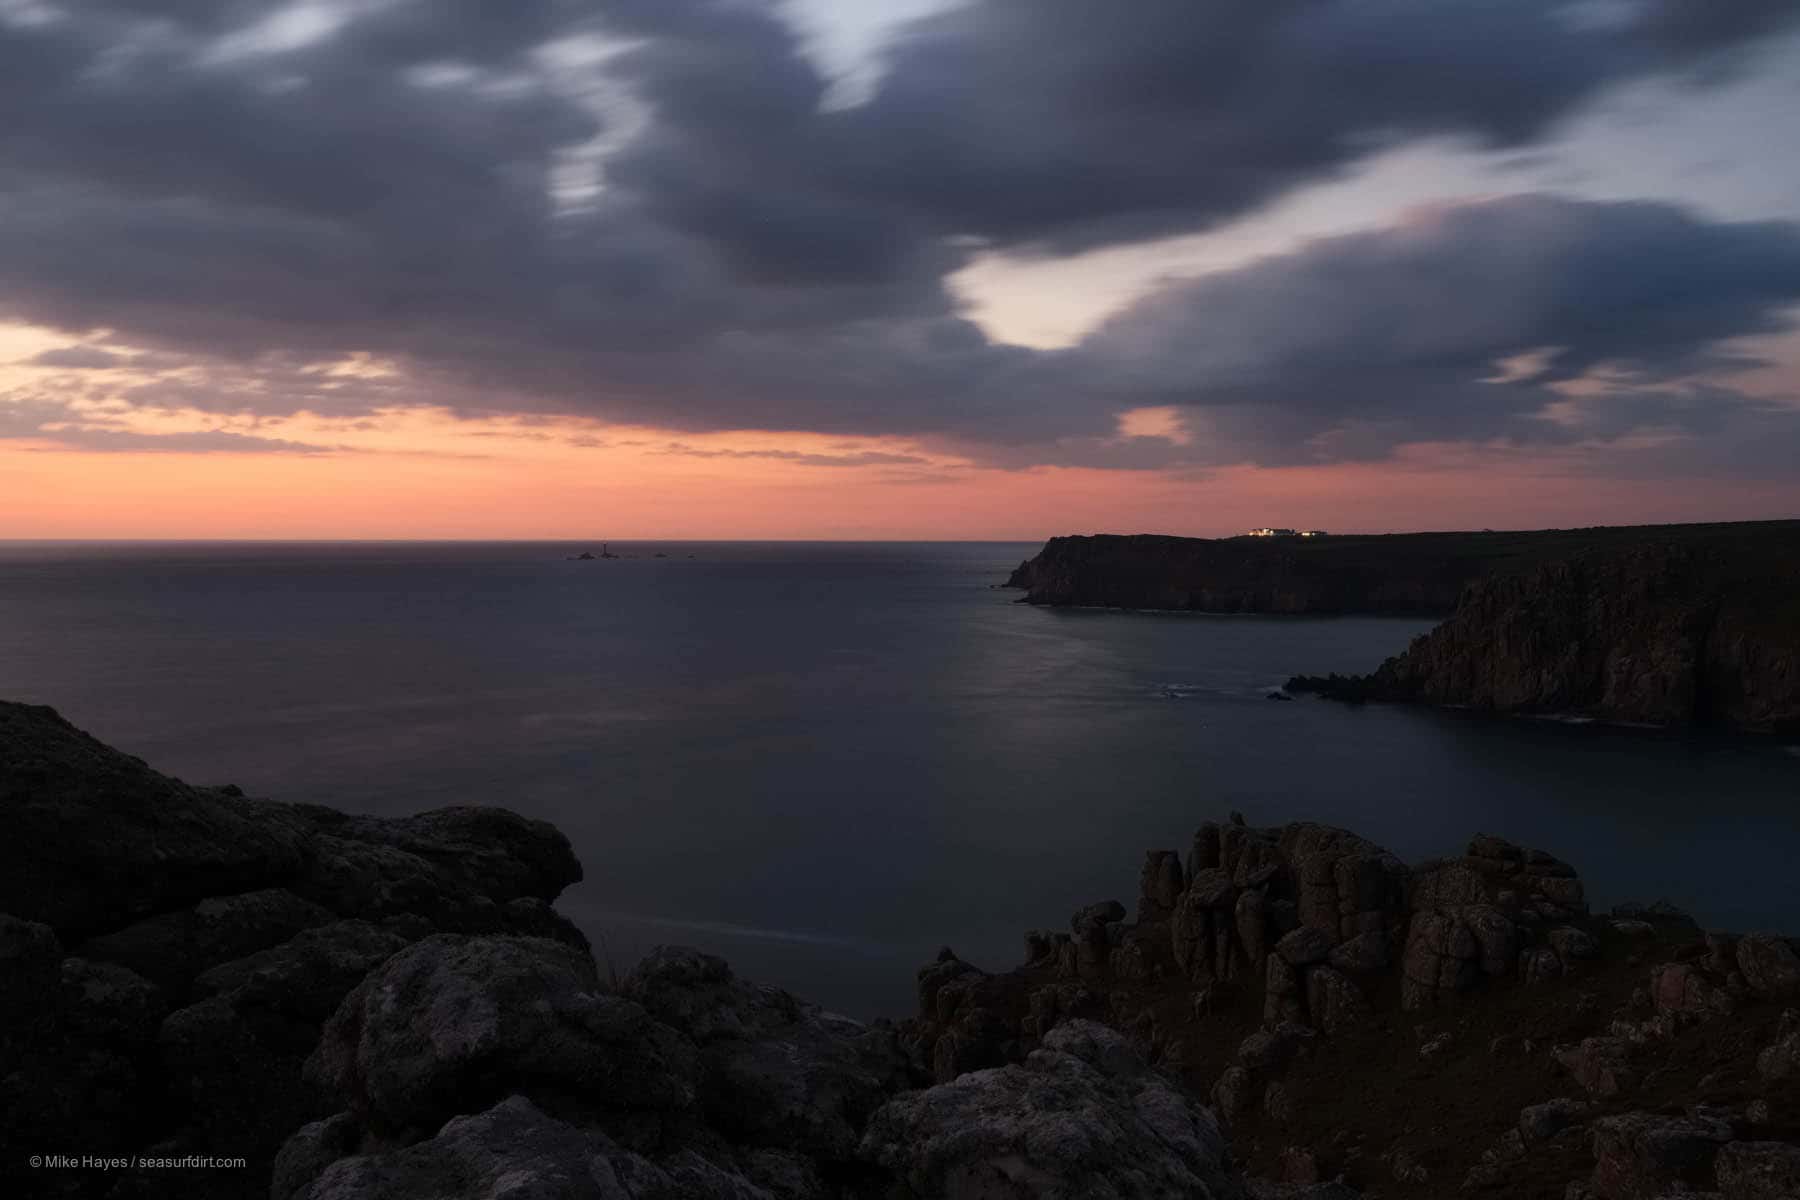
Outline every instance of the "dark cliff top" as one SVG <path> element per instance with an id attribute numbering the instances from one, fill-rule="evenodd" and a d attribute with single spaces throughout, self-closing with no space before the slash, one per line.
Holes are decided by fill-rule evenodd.
<path id="1" fill-rule="evenodd" d="M 1046 542 L 1046 550 L 1063 545 L 1091 552 L 1132 552 L 1162 555 L 1238 553 L 1288 557 L 1320 562 L 1377 560 L 1408 561 L 1452 559 L 1495 565 L 1528 565 L 1594 550 L 1620 549 L 1645 544 L 1725 544 L 1800 547 L 1800 520 L 1624 526 L 1601 526 L 1531 530 L 1436 531 L 1383 534 L 1335 534 L 1318 537 L 1249 537 L 1202 538 L 1155 534 L 1103 534 L 1058 536 Z"/>
<path id="2" fill-rule="evenodd" d="M 1477 579 L 1510 574 L 1592 552 L 1620 551 L 1642 546 L 1686 546 L 1722 550 L 1732 557 L 1763 554 L 1783 560 L 1800 559 L 1800 521 L 1782 521 L 1572 528 L 1528 531 L 1467 531 L 1259 538 L 1243 536 L 1215 539 L 1152 535 L 1082 535 L 1051 538 L 1037 556 L 1020 565 L 1008 582 L 1025 590 L 1031 603 L 1171 608 L 1210 611 L 1448 613 L 1465 585 Z"/>

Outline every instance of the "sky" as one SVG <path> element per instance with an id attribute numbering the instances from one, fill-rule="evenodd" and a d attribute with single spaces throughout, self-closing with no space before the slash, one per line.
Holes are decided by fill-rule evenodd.
<path id="1" fill-rule="evenodd" d="M 0 538 L 1035 538 L 1095 530 L 1223 535 L 1261 524 L 1351 530 L 1530 527 L 1800 516 L 1800 0 L 581 0 L 0 0 Z"/>

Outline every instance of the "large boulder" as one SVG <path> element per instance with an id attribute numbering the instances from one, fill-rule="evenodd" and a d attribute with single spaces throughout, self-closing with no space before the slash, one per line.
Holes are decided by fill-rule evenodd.
<path id="1" fill-rule="evenodd" d="M 65 957 L 57 965 L 54 989 L 39 998 L 49 1006 L 34 1024 L 30 1040 L 10 1062 L 14 1069 L 0 1078 L 0 1146 L 19 1151 L 60 1138 L 78 1139 L 108 1154 L 129 1148 L 136 1127 L 154 1104 L 154 1038 L 165 1007 L 159 988 L 124 967 Z"/>
<path id="2" fill-rule="evenodd" d="M 1736 943 L 1736 963 L 1751 991 L 1761 998 L 1779 1001 L 1800 1000 L 1800 957 L 1786 938 L 1770 933 L 1752 933 L 1739 938 Z"/>
<path id="3" fill-rule="evenodd" d="M 1546 1142 L 1565 1130 L 1582 1123 L 1595 1107 L 1589 1102 L 1564 1097 L 1525 1107 L 1519 1113 L 1517 1128 L 1523 1142 L 1527 1144 Z"/>
<path id="4" fill-rule="evenodd" d="M 1171 849 L 1146 852 L 1146 860 L 1140 876 L 1140 893 L 1138 915 L 1140 921 L 1157 919 L 1169 915 L 1186 883 L 1180 855 Z"/>
<path id="5" fill-rule="evenodd" d="M 1215 1118 L 1146 1066 L 1118 1033 L 1092 1022 L 1071 1021 L 1052 1031 L 1024 1063 L 975 1072 L 949 1083 L 898 1097 L 876 1112 L 861 1146 L 866 1157 L 901 1177 L 905 1196 L 1008 1200 L 1042 1197 L 1089 1197 L 1100 1200 L 1181 1196 L 1199 1200 L 1236 1200 L 1244 1195 L 1243 1184 L 1230 1162 L 1224 1137 Z"/>
<path id="6" fill-rule="evenodd" d="M 264 1163 L 296 1127 L 336 1107 L 321 1087 L 303 1080 L 302 1065 L 318 1043 L 322 1025 L 367 973 L 408 943 L 401 934 L 361 921 L 344 921 L 305 931 L 279 946 L 210 969 L 194 982 L 197 1001 L 169 1015 L 159 1030 L 159 1051 L 169 1099 L 191 1145 L 231 1145 L 247 1156 Z"/>
<path id="7" fill-rule="evenodd" d="M 1593 1148 L 1596 1163 L 1592 1178 L 1592 1191 L 1599 1200 L 1641 1200 L 1711 1183 L 1714 1161 L 1722 1147 L 1733 1138 L 1730 1123 L 1710 1116 L 1677 1117 L 1637 1112 L 1602 1118 L 1594 1123 Z"/>
<path id="8" fill-rule="evenodd" d="M 1419 912 L 1411 921 L 1402 962 L 1402 1004 L 1408 1009 L 1428 1008 L 1470 986 L 1479 974 L 1480 942 L 1455 912 Z"/>
<path id="9" fill-rule="evenodd" d="M 1291 966 L 1300 967 L 1323 962 L 1329 955 L 1335 940 L 1333 936 L 1314 926 L 1306 925 L 1290 932 L 1280 938 L 1275 947 L 1277 953 Z"/>
<path id="10" fill-rule="evenodd" d="M 150 1062 L 157 1024 L 165 1010 L 160 990 L 125 967 L 65 957 L 62 945 L 50 926 L 0 914 L 0 1151 L 14 1164 L 26 1153 L 61 1139 L 77 1140 L 102 1154 L 130 1148 L 129 1129 L 149 1102 Z"/>
<path id="11" fill-rule="evenodd" d="M 1652 968 L 1649 979 L 1648 994 L 1657 1012 L 1687 1018 L 1703 1019 L 1712 1016 L 1730 1013 L 1736 1006 L 1730 993 L 1710 979 L 1697 963 L 1670 962 Z"/>
<path id="12" fill-rule="evenodd" d="M 1321 965 L 1311 969 L 1306 976 L 1307 1011 L 1313 1024 L 1330 1034 L 1340 1033 L 1361 1023 L 1372 1011 L 1362 992 L 1350 978 L 1331 967 Z"/>
<path id="13" fill-rule="evenodd" d="M 1800 1079 L 1800 1010 L 1789 1009 L 1783 1012 L 1774 1042 L 1759 1053 L 1757 1059 L 1758 1074 L 1765 1080 L 1774 1081 Z"/>
<path id="14" fill-rule="evenodd" d="M 1602 1097 L 1614 1096 L 1627 1089 L 1636 1081 L 1638 1073 L 1631 1061 L 1631 1045 L 1626 1039 L 1616 1036 L 1596 1036 L 1586 1038 L 1576 1045 L 1555 1047 L 1552 1057 L 1568 1070 L 1575 1081 L 1591 1095 Z"/>
<path id="15" fill-rule="evenodd" d="M 520 899 L 552 900 L 583 874 L 566 836 L 552 826 L 500 808 L 456 806 L 399 818 L 359 816 L 314 806 L 295 806 L 317 834 L 301 890 L 345 916 L 381 917 L 403 910 L 455 917 L 473 896 L 501 905 Z"/>
<path id="16" fill-rule="evenodd" d="M 332 912 L 286 889 L 273 888 L 234 895 L 208 898 L 187 909 L 153 916 L 82 943 L 75 951 L 83 957 L 125 965 L 174 996 L 183 998 L 194 976 L 208 968 L 282 943 L 304 930 L 332 922 Z"/>
<path id="17" fill-rule="evenodd" d="M 27 1053 L 42 1042 L 54 1027 L 64 950 L 52 927 L 0 912 L 0 1080 L 15 1071 Z"/>
<path id="18" fill-rule="evenodd" d="M 450 1120 L 430 1139 L 393 1152 L 342 1157 L 321 1168 L 318 1150 L 331 1151 L 343 1128 L 326 1122 L 302 1132 L 284 1153 L 271 1193 L 272 1200 L 494 1200 L 499 1197 L 540 1200 L 771 1200 L 771 1194 L 731 1166 L 722 1166 L 689 1149 L 659 1163 L 621 1148 L 603 1133 L 549 1117 L 524 1096 L 512 1096 L 479 1113 Z"/>
<path id="19" fill-rule="evenodd" d="M 1800 1146 L 1791 1142 L 1757 1141 L 1739 1141 L 1721 1148 L 1715 1165 L 1718 1186 L 1728 1200 L 1789 1200 L 1800 1195 Z"/>
<path id="20" fill-rule="evenodd" d="M 514 1093 L 547 1097 L 575 1096 L 595 1108 L 630 1111 L 647 1119 L 692 1107 L 696 1070 L 691 1046 L 632 1000 L 603 993 L 592 958 L 563 943 L 539 938 L 436 935 L 395 954 L 351 992 L 327 1024 L 306 1070 L 374 1128 L 399 1132 L 423 1130 Z"/>
<path id="21" fill-rule="evenodd" d="M 659 947 L 633 970 L 624 983 L 624 994 L 698 1046 L 700 1066 L 699 1096 L 707 1122 L 733 1140 L 842 1160 L 851 1159 L 868 1115 L 909 1082 L 907 1062 L 891 1027 L 873 1027 L 824 1011 L 781 990 L 740 981 L 723 960 L 688 948 Z"/>
<path id="22" fill-rule="evenodd" d="M 1323 931 L 1335 942 L 1369 931 L 1393 926 L 1404 913 L 1409 872 L 1405 865 L 1384 848 L 1350 831 L 1304 821 L 1282 827 L 1278 832 L 1279 854 L 1297 881 L 1299 922 Z"/>
<path id="23" fill-rule="evenodd" d="M 1222 868 L 1205 868 L 1195 874 L 1174 909 L 1170 923 L 1170 945 L 1175 964 L 1187 978 L 1202 984 L 1230 977 L 1241 952 L 1237 948 L 1236 898 L 1238 890 Z"/>

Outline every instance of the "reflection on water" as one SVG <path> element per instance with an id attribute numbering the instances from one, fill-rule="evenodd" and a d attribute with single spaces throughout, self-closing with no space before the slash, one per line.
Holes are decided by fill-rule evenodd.
<path id="1" fill-rule="evenodd" d="M 171 773 L 276 797 L 392 814 L 447 803 L 498 803 L 556 821 L 572 838 L 588 874 L 563 905 L 619 964 L 659 941 L 682 941 L 723 953 L 742 970 L 858 1014 L 907 1009 L 914 968 L 943 942 L 992 967 L 1016 961 L 1024 929 L 1060 924 L 1079 903 L 1131 893 L 1143 848 L 1184 845 L 1196 823 L 1238 807 L 1259 824 L 1306 817 L 1354 827 L 1410 860 L 1455 851 L 1477 829 L 1548 847 L 1579 865 L 1596 900 L 1667 896 L 1716 925 L 1800 927 L 1800 896 L 1785 874 L 1800 836 L 1800 759 L 1771 744 L 1697 742 L 1645 733 L 1424 711 L 1264 699 L 1290 673 L 1367 670 L 1426 626 L 1411 620 L 1217 617 L 1038 610 L 992 588 L 1033 546 L 741 544 L 628 547 L 640 558 L 579 564 L 562 545 L 0 546 L 0 695 L 54 704 L 77 722 Z"/>

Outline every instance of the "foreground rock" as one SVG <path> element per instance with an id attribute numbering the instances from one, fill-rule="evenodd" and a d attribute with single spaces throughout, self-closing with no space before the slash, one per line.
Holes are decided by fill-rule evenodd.
<path id="1" fill-rule="evenodd" d="M 173 781 L 79 733 L 49 710 L 0 705 L 0 796 L 21 835 L 0 846 L 0 875 L 16 913 L 0 914 L 0 1147 L 10 1172 L 32 1153 L 244 1155 L 246 1169 L 159 1174 L 70 1169 L 30 1176 L 30 1195 L 302 1198 L 604 1197 L 608 1200 L 814 1200 L 937 1196 L 938 1179 L 979 1177 L 1001 1157 L 1031 1195 L 1242 1195 L 1216 1121 L 1100 1026 L 1057 1029 L 1036 1064 L 998 1073 L 1008 1115 L 976 1124 L 967 1082 L 933 1089 L 917 1037 L 884 1023 L 864 1025 L 737 977 L 723 961 L 686 949 L 657 950 L 616 986 L 603 982 L 584 939 L 548 905 L 581 871 L 556 830 L 495 809 L 450 809 L 391 821 L 255 800 Z M 1123 1180 L 1115 1194 L 1091 1189 L 1097 1180 Z M 80 837 L 93 838 L 94 861 L 83 864 Z"/>
<path id="2" fill-rule="evenodd" d="M 1460 855 L 1408 865 L 1355 833 L 1306 822 L 1258 829 L 1235 815 L 1227 824 L 1202 823 L 1185 858 L 1165 849 L 1146 854 L 1136 905 L 1104 900 L 1076 910 L 1066 932 L 1028 932 L 1023 966 L 987 973 L 945 951 L 919 972 L 919 1015 L 903 1031 L 949 1087 L 973 1089 L 994 1112 L 1007 1111 L 991 1080 L 1028 1078 L 1032 1062 L 1072 1023 L 1097 1021 L 1122 1032 L 1139 1055 L 1211 1100 L 1259 1196 L 1346 1195 L 1350 1184 L 1401 1196 L 1605 1197 L 1654 1200 L 1683 1187 L 1727 1197 L 1762 1195 L 1742 1180 L 1786 1169 L 1786 1157 L 1732 1146 L 1800 1143 L 1800 1009 L 1787 1010 L 1800 984 L 1800 944 L 1775 934 L 1702 933 L 1681 912 L 1661 903 L 1594 917 L 1576 867 L 1550 853 L 1478 833 Z M 980 1123 L 949 1108 L 945 1128 Z"/>
<path id="3" fill-rule="evenodd" d="M 0 1148 L 10 1155 L 74 1145 L 95 1156 L 128 1153 L 243 1155 L 265 1176 L 274 1151 L 298 1124 L 331 1112 L 327 1096 L 300 1074 L 326 1020 L 370 969 L 410 943 L 439 931 L 548 934 L 585 956 L 585 940 L 549 903 L 582 872 L 565 837 L 551 826 L 496 809 L 456 808 L 391 820 L 245 798 L 234 789 L 198 788 L 167 777 L 81 733 L 50 709 L 0 703 L 0 807 L 9 835 L 0 845 L 0 983 L 8 1031 L 0 1040 Z M 192 1178 L 189 1194 L 242 1195 L 244 1180 L 225 1174 Z M 59 1175 L 54 1182 L 80 1189 L 80 1180 Z"/>
<path id="4" fill-rule="evenodd" d="M 976 1071 L 951 1083 L 901 1097 L 878 1112 L 863 1142 L 869 1158 L 895 1171 L 917 1197 L 1091 1197 L 1095 1200 L 1141 1200 L 1177 1196 L 1201 1200 L 1235 1200 L 1247 1194 L 1231 1164 L 1225 1138 L 1215 1117 L 1151 1070 L 1119 1034 L 1097 1023 L 1078 1020 L 1059 1025 L 1022 1064 Z"/>
<path id="5" fill-rule="evenodd" d="M 555 830 L 494 809 L 452 809 L 391 822 L 187 787 L 85 738 L 47 710 L 1 706 L 0 793 L 31 822 L 119 825 L 100 851 L 125 878 L 79 898 L 72 862 L 35 862 L 30 840 L 0 845 L 0 863 L 50 890 L 14 896 L 26 913 L 0 915 L 0 1151 L 12 1170 L 31 1153 L 245 1154 L 247 1169 L 164 1175 L 72 1170 L 31 1175 L 26 1194 L 356 1200 L 601 1197 L 611 1200 L 890 1200 L 1188 1196 L 1353 1200 L 1359 1186 L 1389 1197 L 1479 1194 L 1633 1200 L 1690 1192 L 1736 1200 L 1792 1195 L 1800 1140 L 1800 946 L 1777 934 L 1704 932 L 1661 904 L 1594 917 L 1575 867 L 1545 852 L 1478 834 L 1460 855 L 1409 866 L 1357 834 L 1320 825 L 1201 824 L 1189 849 L 1145 856 L 1135 909 L 1107 900 L 1077 909 L 1066 932 L 1027 934 L 1023 967 L 991 974 L 945 951 L 918 972 L 918 1017 L 865 1025 L 737 977 L 723 961 L 685 948 L 658 949 L 619 982 L 603 980 L 583 939 L 549 905 L 580 868 Z M 254 852 L 234 853 L 229 836 L 246 828 Z"/>
<path id="6" fill-rule="evenodd" d="M 346 1108 L 298 1132 L 281 1153 L 272 1193 L 279 1198 L 486 1196 L 498 1180 L 548 1196 L 737 1197 L 838 1195 L 842 1183 L 884 1178 L 858 1159 L 857 1144 L 872 1113 L 913 1080 L 893 1032 L 834 1017 L 779 991 L 742 982 L 721 960 L 683 949 L 661 949 L 636 968 L 617 995 L 602 986 L 591 957 L 559 942 L 536 938 L 436 936 L 393 956 L 358 985 L 332 1017 L 308 1068 Z"/>

